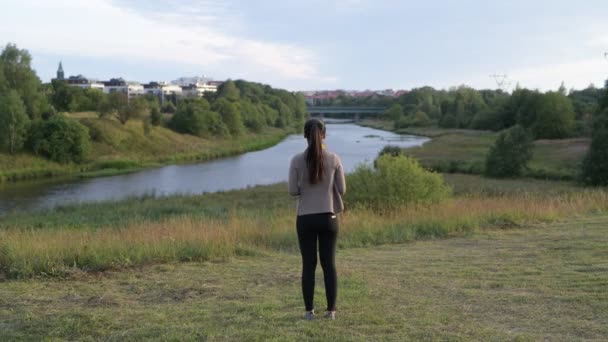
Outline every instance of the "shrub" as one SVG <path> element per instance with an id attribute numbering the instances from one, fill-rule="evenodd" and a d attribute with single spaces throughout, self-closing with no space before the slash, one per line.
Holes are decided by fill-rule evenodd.
<path id="1" fill-rule="evenodd" d="M 396 156 L 400 156 L 403 155 L 403 150 L 401 147 L 392 145 L 387 145 L 380 151 L 379 156 L 380 157 L 384 155 Z"/>
<path id="2" fill-rule="evenodd" d="M 451 190 L 444 182 L 441 175 L 428 171 L 421 167 L 415 159 L 404 156 L 393 156 L 385 154 L 376 159 L 375 168 L 367 164 L 359 165 L 355 172 L 348 176 L 349 191 L 344 199 L 350 204 L 367 206 L 377 209 L 384 208 L 388 209 L 398 207 L 405 204 L 425 204 L 438 202 L 449 197 Z"/>
<path id="3" fill-rule="evenodd" d="M 46 121 L 39 121 L 34 124 L 30 130 L 30 134 L 28 144 L 33 152 L 37 154 L 42 155 L 54 161 L 61 163 L 75 162 L 79 163 L 84 161 L 90 147 L 90 141 L 88 128 L 76 121 L 65 117 L 61 115 L 56 115 Z"/>
<path id="4" fill-rule="evenodd" d="M 506 177 L 519 176 L 532 157 L 533 141 L 531 136 L 525 128 L 517 125 L 499 134 L 495 143 L 490 149 L 486 158 L 485 175 L 495 177 Z"/>

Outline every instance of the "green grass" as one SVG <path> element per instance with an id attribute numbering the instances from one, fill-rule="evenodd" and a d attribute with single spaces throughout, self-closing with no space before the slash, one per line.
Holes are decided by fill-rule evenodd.
<path id="1" fill-rule="evenodd" d="M 142 120 L 131 120 L 124 125 L 115 120 L 97 118 L 90 113 L 72 113 L 71 116 L 89 128 L 92 141 L 92 148 L 87 162 L 79 165 L 73 164 L 64 165 L 52 162 L 44 158 L 24 153 L 13 155 L 0 152 L 0 182 L 15 181 L 71 175 L 79 175 L 90 177 L 133 172 L 137 169 L 171 163 L 202 161 L 235 155 L 246 152 L 260 150 L 275 145 L 288 135 L 289 131 L 272 128 L 268 128 L 259 134 L 247 133 L 237 138 L 212 138 L 206 139 L 184 134 L 179 134 L 164 127 L 152 127 L 149 135 L 144 135 Z"/>
<path id="2" fill-rule="evenodd" d="M 233 257 L 215 262 L 153 265 L 117 272 L 79 275 L 70 280 L 40 279 L 0 282 L 0 340 L 78 340 L 273 341 L 367 341 L 371 340 L 402 341 L 438 340 L 519 341 L 555 340 L 560 341 L 604 341 L 608 335 L 608 299 L 605 295 L 608 288 L 608 234 L 608 215 L 594 215 L 548 224 L 537 224 L 516 229 L 482 231 L 465 237 L 368 248 L 338 249 L 337 264 L 339 276 L 338 317 L 336 321 L 315 320 L 310 322 L 302 320 L 303 307 L 299 283 L 300 259 L 297 252 L 265 252 L 254 255 Z M 321 311 L 325 303 L 320 267 L 317 271 L 316 308 Z"/>
<path id="3" fill-rule="evenodd" d="M 203 261 L 220 259 L 236 255 L 253 254 L 269 251 L 296 251 L 298 246 L 292 231 L 295 224 L 293 201 L 287 197 L 285 184 L 200 196 L 175 196 L 157 199 L 149 196 L 113 203 L 102 203 L 60 207 L 56 210 L 37 213 L 15 213 L 5 216 L 0 224 L 0 277 L 19 278 L 38 276 L 68 277 L 74 273 L 104 271 L 178 261 Z M 552 222 L 565 218 L 608 210 L 608 193 L 602 189 L 586 190 L 567 184 L 529 180 L 488 180 L 475 176 L 450 175 L 448 181 L 454 184 L 457 196 L 443 202 L 426 205 L 406 205 L 383 210 L 358 206 L 351 209 L 348 194 L 345 199 L 348 211 L 344 214 L 341 247 L 361 247 L 458 236 L 488 228 L 516 227 L 535 222 Z"/>
<path id="4" fill-rule="evenodd" d="M 423 166 L 442 172 L 482 174 L 485 167 L 485 157 L 499 133 L 492 132 L 462 129 L 445 129 L 432 126 L 433 127 L 414 127 L 395 131 L 401 134 L 411 134 L 432 137 L 433 139 L 422 146 L 406 149 L 405 154 L 418 158 Z M 574 138 L 572 139 L 550 140 L 538 140 L 534 142 L 533 158 L 528 165 L 528 170 L 524 171 L 524 176 L 542 179 L 567 180 L 576 180 L 579 174 L 580 166 L 588 148 L 590 141 L 586 138 Z M 392 121 L 364 120 L 361 125 L 393 131 Z"/>

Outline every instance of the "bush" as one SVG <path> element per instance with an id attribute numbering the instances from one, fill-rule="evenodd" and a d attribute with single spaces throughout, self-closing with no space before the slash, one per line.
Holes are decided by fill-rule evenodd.
<path id="1" fill-rule="evenodd" d="M 441 175 L 428 171 L 421 167 L 415 159 L 404 156 L 398 156 L 382 155 L 375 161 L 376 167 L 367 164 L 359 165 L 355 172 L 348 176 L 349 190 L 344 200 L 351 204 L 367 206 L 377 209 L 389 209 L 408 204 L 425 204 L 438 202 L 448 198 L 451 193 L 450 187 L 445 184 Z"/>
<path id="2" fill-rule="evenodd" d="M 386 155 L 395 156 L 399 156 L 403 155 L 403 150 L 401 147 L 392 145 L 387 145 L 381 150 L 378 157 L 380 157 Z"/>
<path id="3" fill-rule="evenodd" d="M 75 162 L 79 163 L 84 161 L 90 147 L 90 141 L 88 128 L 76 121 L 65 117 L 61 115 L 56 115 L 46 121 L 38 121 L 31 127 L 28 145 L 34 153 L 44 156 L 54 161 L 61 163 Z"/>
<path id="4" fill-rule="evenodd" d="M 518 125 L 516 125 L 500 134 L 495 143 L 490 149 L 486 158 L 485 175 L 495 177 L 511 177 L 521 175 L 523 170 L 532 157 L 533 141 L 531 136 L 526 129 Z"/>

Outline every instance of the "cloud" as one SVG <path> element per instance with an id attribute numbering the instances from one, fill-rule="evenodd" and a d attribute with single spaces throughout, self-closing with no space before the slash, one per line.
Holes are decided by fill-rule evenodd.
<path id="1" fill-rule="evenodd" d="M 151 62 L 183 63 L 226 75 L 251 75 L 261 81 L 275 80 L 311 80 L 332 81 L 332 77 L 321 77 L 319 60 L 314 50 L 296 45 L 244 38 L 225 32 L 218 23 L 223 21 L 224 11 L 219 6 L 213 11 L 202 12 L 192 8 L 189 16 L 186 4 L 170 12 L 149 11 L 145 13 L 107 0 L 57 0 L 51 1 L 24 0 L 10 4 L 0 14 L 0 37 L 8 37 L 22 47 L 50 54 L 63 54 L 82 57 L 109 58 L 117 60 L 139 61 L 143 64 Z M 231 22 L 226 18 L 225 23 Z"/>

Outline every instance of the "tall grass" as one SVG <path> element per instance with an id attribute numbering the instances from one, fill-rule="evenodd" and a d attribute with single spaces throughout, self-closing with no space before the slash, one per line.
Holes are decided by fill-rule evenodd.
<path id="1" fill-rule="evenodd" d="M 213 219 L 188 216 L 175 217 L 156 222 L 131 222 L 119 228 L 111 227 L 92 229 L 61 228 L 50 230 L 11 228 L 0 231 L 0 273 L 9 278 L 19 278 L 40 275 L 65 276 L 73 272 L 96 271 L 154 263 L 200 260 L 220 259 L 236 255 L 262 253 L 266 250 L 296 251 L 297 247 L 294 228 L 295 220 L 293 209 L 277 208 L 261 216 L 251 212 L 241 216 L 237 211 L 230 212 L 226 218 Z M 419 239 L 440 238 L 484 228 L 510 228 L 533 222 L 547 222 L 575 215 L 608 210 L 608 193 L 602 190 L 594 190 L 550 196 L 520 194 L 500 197 L 465 196 L 430 205 L 403 206 L 381 212 L 360 207 L 343 215 L 340 230 L 339 244 L 341 248 L 405 242 Z"/>

